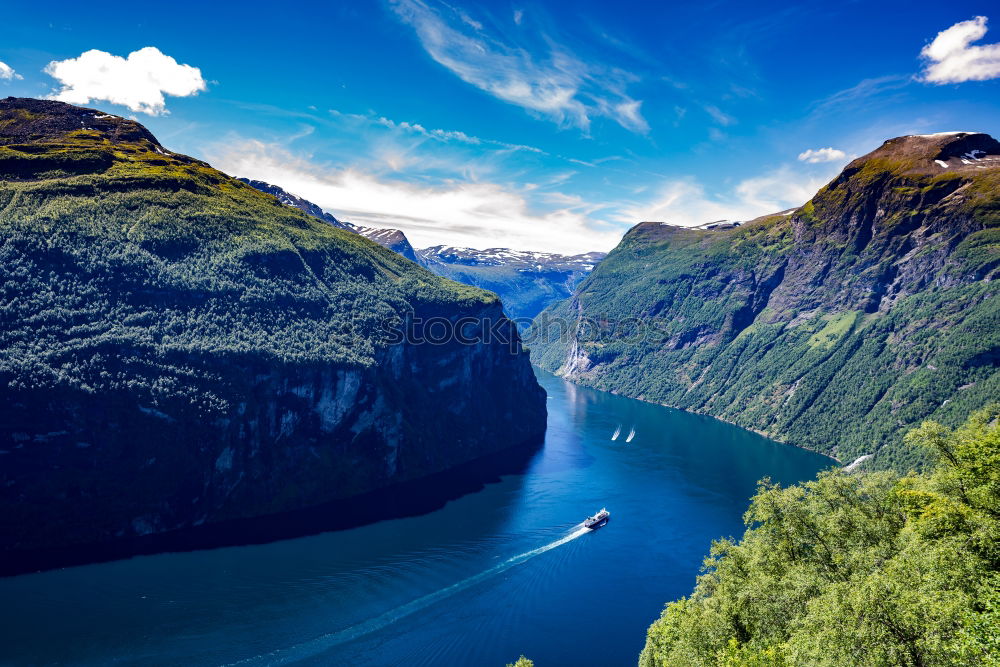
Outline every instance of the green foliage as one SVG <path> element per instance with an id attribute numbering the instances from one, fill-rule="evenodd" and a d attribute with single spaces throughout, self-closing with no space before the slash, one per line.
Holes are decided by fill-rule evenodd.
<path id="1" fill-rule="evenodd" d="M 349 367 L 370 367 L 383 340 L 385 323 L 411 310 L 472 315 L 497 302 L 494 295 L 440 278 L 363 237 L 340 230 L 289 207 L 199 161 L 163 150 L 137 125 L 118 119 L 133 139 L 113 141 L 114 131 L 78 130 L 31 142 L 0 145 L 0 368 L 0 390 L 9 391 L 65 389 L 88 392 L 127 391 L 154 407 L 171 401 L 196 402 L 202 411 L 216 416 L 228 407 L 216 392 L 236 359 L 277 364 L 318 363 Z M 15 108 L 7 125 L 25 116 Z"/>
<path id="2" fill-rule="evenodd" d="M 858 317 L 863 314 L 859 311 L 852 311 L 830 317 L 824 327 L 810 338 L 807 343 L 811 348 L 822 347 L 825 349 L 831 349 L 839 339 L 852 329 Z"/>
<path id="3" fill-rule="evenodd" d="M 852 475 L 835 469 L 821 474 L 817 480 L 786 488 L 763 481 L 744 519 L 749 527 L 739 544 L 726 539 L 715 542 L 692 596 L 668 604 L 659 620 L 650 627 L 640 661 L 642 667 L 686 665 L 1000 665 L 1000 403 L 974 413 L 965 424 L 954 430 L 929 421 L 907 435 L 909 445 L 927 450 L 935 462 L 933 469 L 923 475 L 880 472 Z"/>
<path id="4" fill-rule="evenodd" d="M 534 667 L 534 662 L 528 659 L 522 654 L 514 664 L 508 663 L 505 667 Z"/>

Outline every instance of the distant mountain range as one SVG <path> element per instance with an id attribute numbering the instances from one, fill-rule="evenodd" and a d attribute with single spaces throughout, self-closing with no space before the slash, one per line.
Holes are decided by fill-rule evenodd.
<path id="1" fill-rule="evenodd" d="M 505 248 L 476 249 L 441 245 L 415 250 L 402 231 L 396 229 L 367 227 L 340 220 L 313 203 L 266 182 L 241 178 L 240 180 L 263 192 L 273 195 L 281 202 L 338 227 L 364 236 L 404 256 L 438 275 L 466 284 L 493 291 L 499 295 L 507 313 L 522 329 L 540 312 L 551 303 L 570 296 L 576 286 L 607 254 L 600 251 L 570 256 L 552 253 L 513 250 Z"/>
<path id="2" fill-rule="evenodd" d="M 722 220 L 694 230 L 654 221 L 637 224 L 566 300 L 553 305 L 536 321 L 533 361 L 581 384 L 716 416 L 776 438 L 838 457 L 847 463 L 862 455 L 875 455 L 866 465 L 904 469 L 919 462 L 920 452 L 901 446 L 901 433 L 928 417 L 953 426 L 1000 394 L 1000 143 L 984 133 L 947 133 L 895 138 L 852 163 L 802 207 L 736 225 Z M 572 337 L 543 332 L 546 318 L 575 323 Z"/>
<path id="3" fill-rule="evenodd" d="M 483 250 L 461 247 L 438 245 L 419 250 L 418 255 L 422 262 L 466 266 L 503 266 L 527 272 L 547 270 L 552 271 L 566 271 L 586 273 L 592 270 L 608 253 L 594 252 L 575 255 L 565 255 L 532 251 L 522 251 L 505 248 L 490 248 Z"/>

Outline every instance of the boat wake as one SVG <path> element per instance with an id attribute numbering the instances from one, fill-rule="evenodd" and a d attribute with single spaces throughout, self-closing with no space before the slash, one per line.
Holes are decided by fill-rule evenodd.
<path id="1" fill-rule="evenodd" d="M 532 550 L 512 557 L 491 568 L 444 588 L 397 607 L 369 620 L 291 647 L 274 651 L 235 662 L 230 665 L 281 665 L 295 662 L 319 655 L 333 647 L 382 629 L 403 618 L 426 608 L 435 603 L 550 550 L 554 549 L 592 531 L 579 523 L 564 537 Z"/>
<path id="2" fill-rule="evenodd" d="M 635 428 L 632 428 L 625 441 L 626 443 L 630 443 L 633 439 L 634 438 L 636 433 Z"/>
<path id="3" fill-rule="evenodd" d="M 611 438 L 611 441 L 616 441 L 619 436 L 621 432 L 621 425 L 620 423 Z"/>

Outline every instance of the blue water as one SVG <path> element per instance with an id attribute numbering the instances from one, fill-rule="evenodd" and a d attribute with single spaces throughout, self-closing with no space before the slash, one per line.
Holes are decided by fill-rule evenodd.
<path id="1" fill-rule="evenodd" d="M 0 664 L 367 665 L 494 665 L 501 667 L 524 652 L 540 667 L 635 665 L 648 624 L 657 617 L 664 603 L 689 593 L 711 539 L 743 534 L 742 516 L 758 479 L 767 476 L 787 484 L 809 478 L 831 462 L 820 455 L 773 442 L 718 421 L 579 387 L 538 371 L 550 399 L 547 441 L 522 474 L 507 476 L 430 514 L 269 544 L 147 556 L 0 580 Z M 613 513 L 609 525 L 594 532 L 580 528 L 580 520 L 604 506 Z"/>

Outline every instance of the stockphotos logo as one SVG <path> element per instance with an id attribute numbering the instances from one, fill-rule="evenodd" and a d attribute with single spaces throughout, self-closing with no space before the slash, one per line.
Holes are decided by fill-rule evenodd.
<path id="1" fill-rule="evenodd" d="M 650 343 L 668 345 L 677 342 L 676 322 L 666 318 L 632 318 L 591 317 L 569 318 L 550 316 L 544 313 L 533 320 L 529 318 L 477 317 L 447 318 L 443 316 L 421 317 L 412 312 L 402 315 L 394 315 L 383 320 L 378 327 L 377 337 L 383 345 L 504 345 L 514 353 L 520 352 L 522 344 L 529 346 L 573 341 L 577 343 L 631 345 Z"/>

